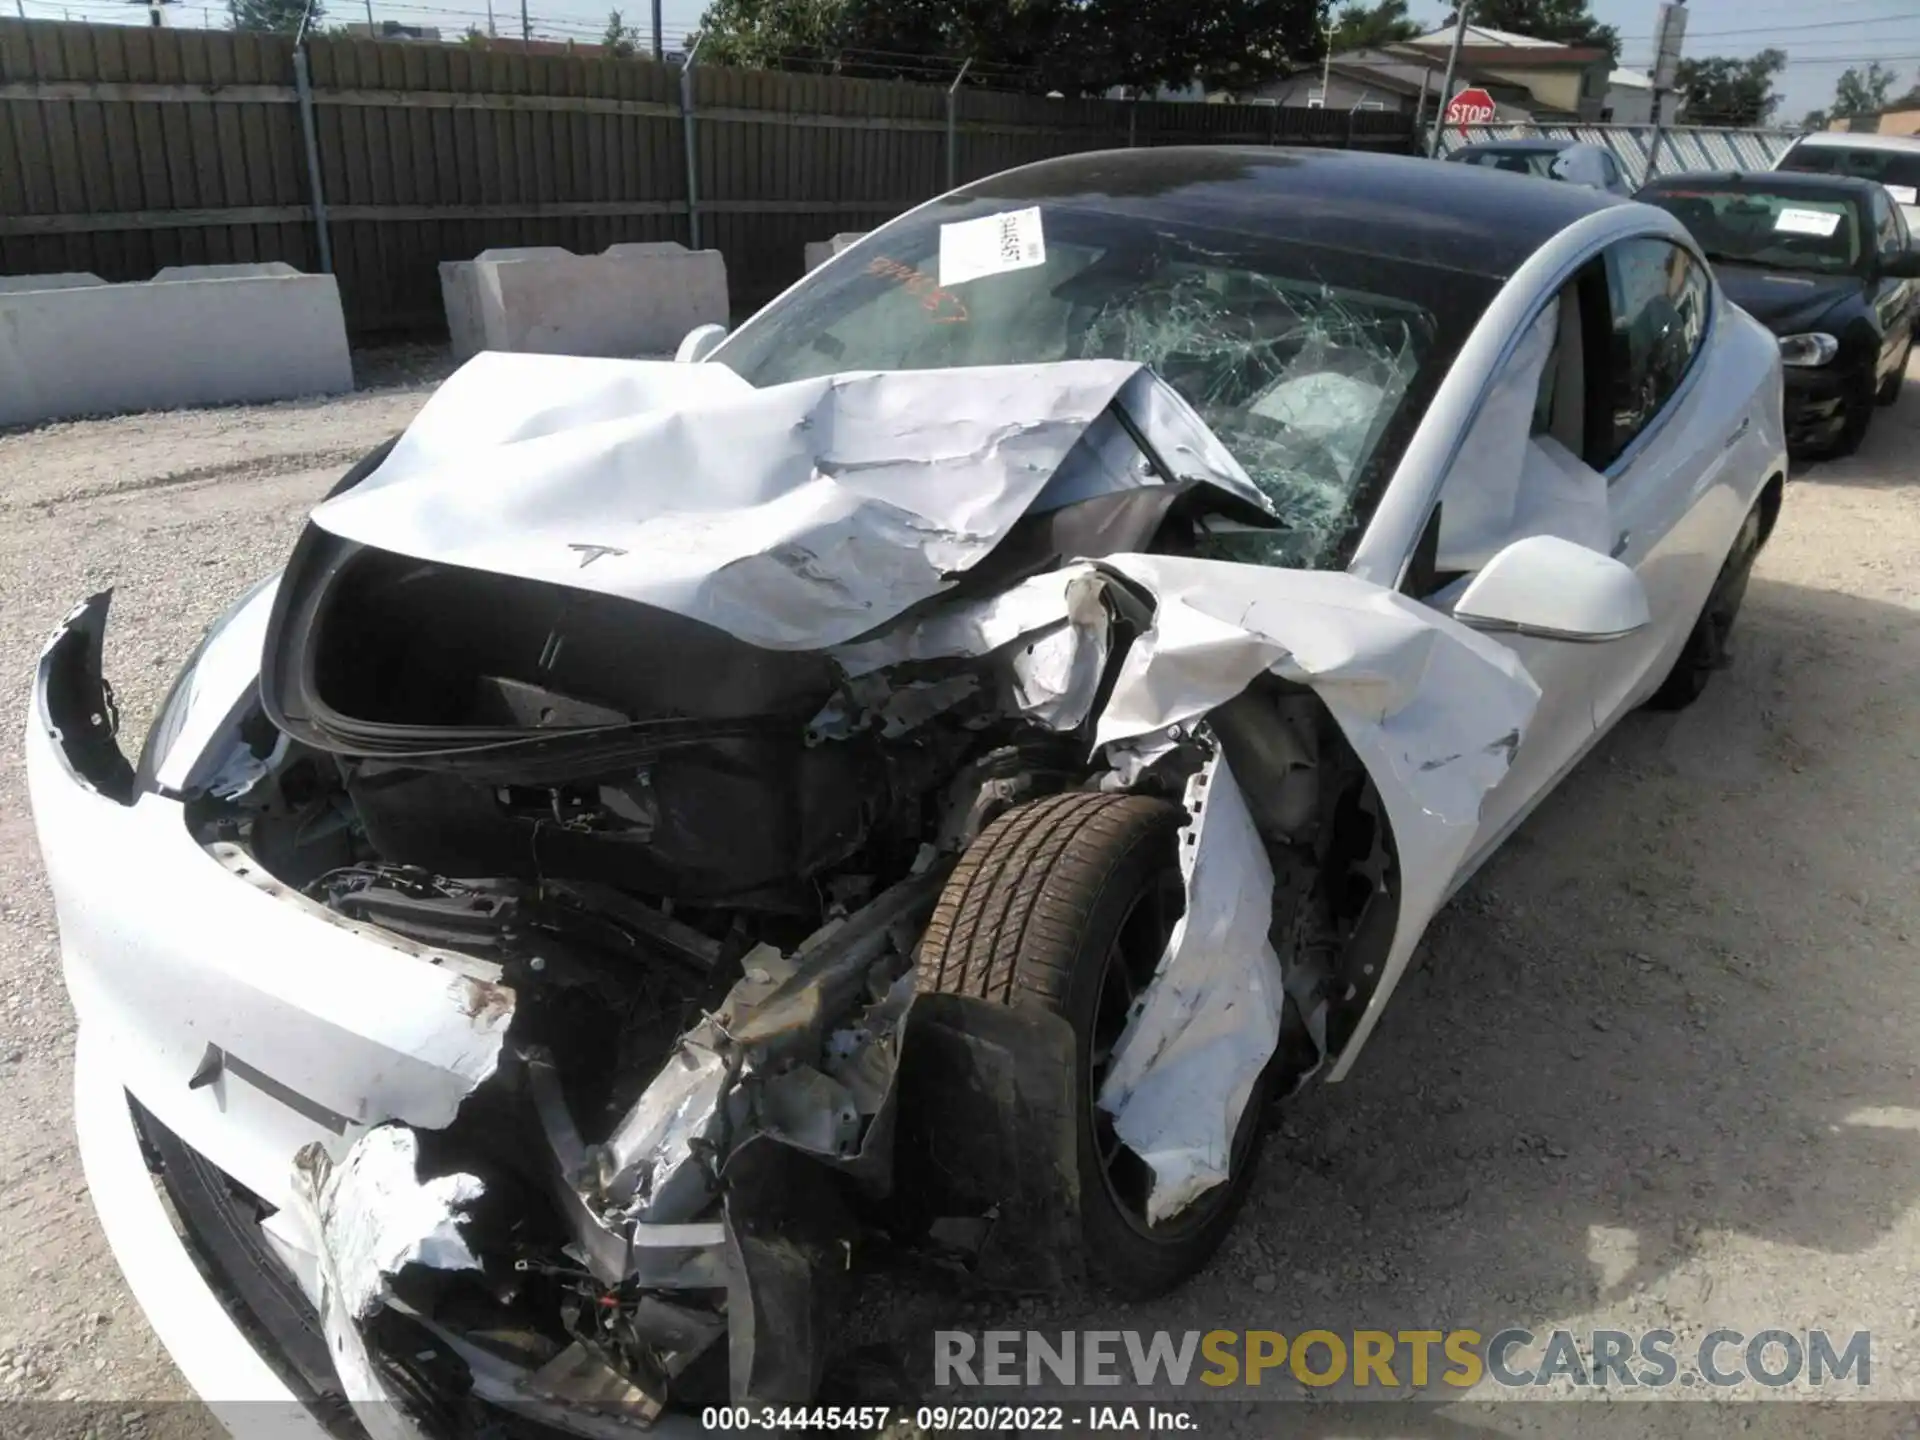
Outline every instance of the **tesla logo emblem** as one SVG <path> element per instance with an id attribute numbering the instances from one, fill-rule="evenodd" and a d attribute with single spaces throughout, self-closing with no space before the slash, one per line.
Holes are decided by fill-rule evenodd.
<path id="1" fill-rule="evenodd" d="M 580 555 L 580 568 L 584 568 L 597 560 L 606 556 L 623 556 L 627 554 L 626 550 L 615 547 L 590 544 L 572 543 L 567 547 Z"/>

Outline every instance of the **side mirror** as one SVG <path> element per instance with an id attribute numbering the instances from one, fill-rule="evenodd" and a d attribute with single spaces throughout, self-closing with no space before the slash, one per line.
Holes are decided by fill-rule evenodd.
<path id="1" fill-rule="evenodd" d="M 708 323 L 696 327 L 687 333 L 678 347 L 674 358 L 676 363 L 688 364 L 702 362 L 729 334 L 726 326 L 714 323 Z"/>
<path id="2" fill-rule="evenodd" d="M 1619 561 L 1557 537 L 1537 536 L 1515 541 L 1497 553 L 1471 581 L 1455 605 L 1453 618 L 1474 628 L 1582 642 L 1596 642 L 1620 638 L 1648 625 L 1650 617 L 1646 593 L 1635 571 Z"/>
<path id="3" fill-rule="evenodd" d="M 1920 249 L 1910 248 L 1882 261 L 1880 269 L 1883 275 L 1890 278 L 1911 279 L 1920 278 Z"/>

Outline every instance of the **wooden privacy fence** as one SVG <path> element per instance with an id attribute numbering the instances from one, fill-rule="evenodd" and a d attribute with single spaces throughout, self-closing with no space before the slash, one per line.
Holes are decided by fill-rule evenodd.
<path id="1" fill-rule="evenodd" d="M 958 182 L 1048 156 L 1129 145 L 1306 143 L 1405 151 L 1413 144 L 1409 117 L 1249 106 L 1060 99 L 868 80 L 698 67 L 689 73 L 650 61 L 512 54 L 458 46 L 311 37 L 301 85 L 290 37 L 0 19 L 0 275 L 91 271 L 109 280 L 143 280 L 163 265 L 278 260 L 312 271 L 330 259 L 355 334 L 442 328 L 437 262 L 504 245 L 554 245 L 589 254 L 621 241 L 678 240 L 724 251 L 736 310 L 753 307 L 799 275 L 804 242 L 875 225 Z"/>

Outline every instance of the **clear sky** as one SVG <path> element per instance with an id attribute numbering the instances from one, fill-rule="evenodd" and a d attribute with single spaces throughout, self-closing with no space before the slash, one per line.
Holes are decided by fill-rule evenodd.
<path id="1" fill-rule="evenodd" d="M 1786 51 L 1790 62 L 1780 87 L 1786 98 L 1778 117 L 1789 122 L 1830 101 L 1835 81 L 1845 68 L 1877 59 L 1898 71 L 1896 95 L 1920 80 L 1920 0 L 1692 0 L 1685 54 L 1746 56 L 1770 46 Z M 609 0 L 524 0 L 534 33 L 543 38 L 596 40 L 605 28 Z M 488 23 L 487 0 L 370 0 L 374 17 L 438 26 L 453 34 Z M 1623 63 L 1639 69 L 1650 65 L 1657 0 L 1590 0 L 1598 18 L 1617 27 L 1623 38 Z M 22 9 L 31 16 L 129 22 L 138 20 L 144 0 L 0 0 L 0 8 Z M 696 24 L 707 0 L 662 0 L 664 30 L 670 47 Z M 224 0 L 189 0 L 169 10 L 170 22 L 194 26 L 224 23 Z M 329 19 L 336 23 L 365 19 L 369 0 L 326 0 Z M 521 0 L 494 0 L 494 20 L 501 33 L 518 33 Z M 646 35 L 651 25 L 650 0 L 629 0 L 621 6 L 626 21 Z M 1437 27 L 1451 7 L 1440 0 L 1413 0 L 1413 18 Z"/>
<path id="2" fill-rule="evenodd" d="M 1688 0 L 1689 19 L 1683 54 L 1692 57 L 1719 55 L 1746 57 L 1770 46 L 1786 53 L 1790 63 L 1775 88 L 1786 97 L 1776 118 L 1797 123 L 1808 110 L 1827 107 L 1837 78 L 1847 67 L 1878 60 L 1899 75 L 1892 94 L 1901 94 L 1920 79 L 1920 0 Z M 1658 0 L 1589 0 L 1597 19 L 1615 26 L 1622 36 L 1622 63 L 1643 70 L 1651 67 Z M 1436 5 L 1428 8 L 1440 19 L 1447 13 Z"/>

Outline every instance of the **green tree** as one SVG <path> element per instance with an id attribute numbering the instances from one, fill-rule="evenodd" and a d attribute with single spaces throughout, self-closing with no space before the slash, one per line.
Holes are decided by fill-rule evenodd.
<path id="1" fill-rule="evenodd" d="M 1331 39 L 1336 52 L 1373 49 L 1410 40 L 1422 33 L 1422 27 L 1409 19 L 1409 0 L 1379 0 L 1375 5 L 1348 4 L 1337 12 L 1337 29 Z"/>
<path id="2" fill-rule="evenodd" d="M 638 49 L 640 38 L 638 31 L 625 23 L 621 10 L 616 8 L 610 10 L 605 30 L 600 43 L 603 51 L 616 58 L 632 58 Z"/>
<path id="3" fill-rule="evenodd" d="M 1096 93 L 1121 85 L 1141 92 L 1199 81 L 1212 91 L 1249 89 L 1323 52 L 1320 0 L 1243 0 L 1229 7 L 1177 0 L 714 0 L 701 20 L 703 62 L 928 81 L 950 79 L 964 57 L 973 60 L 970 82 L 1004 89 Z"/>
<path id="4" fill-rule="evenodd" d="M 1599 23 L 1590 11 L 1587 0 L 1476 0 L 1469 13 L 1469 23 L 1483 28 L 1499 30 L 1566 45 L 1606 49 L 1616 65 L 1620 54 L 1620 40 L 1616 27 Z M 1449 14 L 1446 24 L 1456 24 L 1457 14 Z"/>
<path id="5" fill-rule="evenodd" d="M 310 12 L 308 0 L 229 0 L 229 12 L 233 29 L 237 31 L 294 33 L 299 30 L 304 16 L 310 30 L 317 28 L 324 14 L 323 0 L 311 0 Z"/>
<path id="6" fill-rule="evenodd" d="M 1677 73 L 1677 88 L 1683 99 L 1688 123 L 1733 126 L 1757 126 L 1766 124 L 1783 99 L 1773 91 L 1773 81 L 1786 67 L 1787 55 L 1778 49 L 1767 49 L 1750 58 L 1708 57 L 1680 61 Z"/>
<path id="7" fill-rule="evenodd" d="M 1815 131 L 1824 130 L 1828 123 L 1828 112 L 1822 109 L 1816 109 L 1808 112 L 1801 122 L 1801 129 L 1809 131 Z"/>
<path id="8" fill-rule="evenodd" d="M 1830 112 L 1833 117 L 1862 115 L 1880 110 L 1886 105 L 1889 91 L 1897 77 L 1896 72 L 1876 61 L 1870 64 L 1864 72 L 1856 67 L 1849 67 L 1839 78 Z"/>

